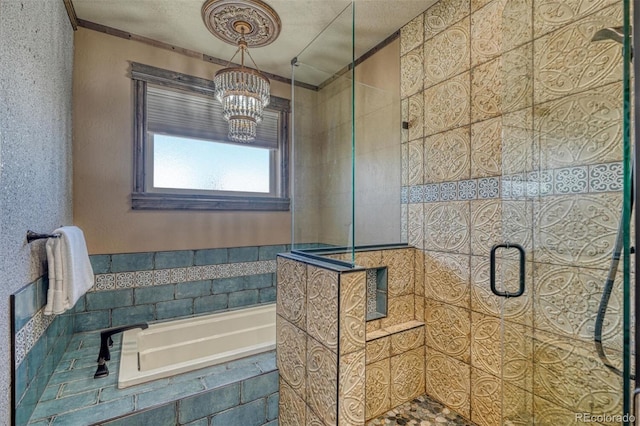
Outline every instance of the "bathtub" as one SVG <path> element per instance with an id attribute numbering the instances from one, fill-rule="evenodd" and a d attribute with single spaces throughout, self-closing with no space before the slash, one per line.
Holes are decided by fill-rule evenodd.
<path id="1" fill-rule="evenodd" d="M 123 388 L 226 362 L 240 358 L 275 349 L 275 304 L 261 306 L 191 318 L 151 324 L 146 330 L 135 329 L 126 331 L 123 335 L 118 382 L 118 388 Z"/>

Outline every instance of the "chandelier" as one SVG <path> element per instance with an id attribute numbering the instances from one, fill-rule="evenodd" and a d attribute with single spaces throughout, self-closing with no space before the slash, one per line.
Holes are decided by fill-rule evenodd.
<path id="1" fill-rule="evenodd" d="M 218 71 L 214 76 L 215 96 L 223 108 L 223 116 L 229 123 L 229 139 L 240 142 L 252 142 L 256 137 L 257 124 L 262 120 L 263 109 L 270 103 L 270 83 L 268 78 L 262 73 L 248 51 L 249 46 L 254 47 L 264 46 L 274 41 L 280 33 L 280 21 L 278 15 L 267 5 L 259 0 L 208 0 L 203 6 L 202 12 L 205 25 L 217 37 L 228 43 L 239 46 L 225 68 Z M 228 66 L 240 52 L 240 66 Z M 249 57 L 255 69 L 244 66 L 245 54 Z"/>

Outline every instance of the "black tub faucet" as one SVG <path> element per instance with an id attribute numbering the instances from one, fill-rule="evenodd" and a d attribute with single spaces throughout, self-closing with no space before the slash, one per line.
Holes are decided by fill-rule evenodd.
<path id="1" fill-rule="evenodd" d="M 139 328 L 143 330 L 148 328 L 148 323 L 141 323 L 132 325 L 111 328 L 100 332 L 101 340 L 99 353 L 97 361 L 98 365 L 94 378 L 99 378 L 108 376 L 109 374 L 108 368 L 106 362 L 110 360 L 110 354 L 109 347 L 113 347 L 113 341 L 111 336 L 118 333 L 131 329 Z"/>

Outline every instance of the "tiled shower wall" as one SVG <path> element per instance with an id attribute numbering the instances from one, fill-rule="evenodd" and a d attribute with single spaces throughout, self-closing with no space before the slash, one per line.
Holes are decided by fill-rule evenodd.
<path id="1" fill-rule="evenodd" d="M 386 289 L 388 305 L 386 317 L 366 322 L 366 369 L 365 417 L 369 419 L 382 414 L 395 407 L 424 393 L 425 388 L 424 375 L 425 358 L 424 337 L 424 308 L 423 285 L 415 285 L 422 282 L 422 262 L 416 266 L 416 249 L 412 248 L 356 252 L 355 265 L 367 268 L 376 268 L 385 267 L 387 271 L 387 285 Z"/>
<path id="2" fill-rule="evenodd" d="M 409 129 L 403 131 L 402 158 L 402 192 L 403 236 L 424 258 L 424 317 L 426 325 L 426 392 L 479 425 L 500 425 L 502 416 L 516 422 L 528 422 L 532 412 L 537 424 L 571 424 L 575 413 L 612 414 L 621 413 L 621 380 L 599 362 L 592 342 L 594 322 L 614 242 L 621 209 L 622 82 L 621 49 L 617 43 L 589 41 L 598 29 L 622 25 L 621 2 L 609 0 L 590 1 L 512 0 L 441 0 L 401 29 L 401 91 L 403 120 L 409 122 Z M 489 250 L 494 243 L 520 243 L 526 248 L 526 291 L 522 297 L 504 302 L 489 292 Z M 614 361 L 620 363 L 621 333 L 621 286 L 617 284 L 608 311 L 603 338 Z M 507 282 L 517 281 L 517 263 L 502 261 L 498 273 Z M 505 311 L 505 346 L 501 345 L 500 313 Z"/>
<path id="3" fill-rule="evenodd" d="M 277 315 L 276 319 L 277 365 L 280 372 L 279 425 L 292 426 L 306 424 L 331 425 L 364 425 L 365 361 L 365 326 L 366 272 L 362 269 L 353 270 L 330 264 L 307 264 L 304 259 L 278 257 L 278 279 L 279 295 L 276 306 Z"/>

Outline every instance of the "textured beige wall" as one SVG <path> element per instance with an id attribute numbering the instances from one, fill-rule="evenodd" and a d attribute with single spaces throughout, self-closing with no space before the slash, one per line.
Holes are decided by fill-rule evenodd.
<path id="1" fill-rule="evenodd" d="M 321 148 L 320 144 L 316 139 L 316 128 L 314 124 L 317 116 L 317 107 L 318 93 L 296 87 L 293 102 L 294 109 L 292 165 L 293 212 L 292 216 L 293 224 L 293 240 L 295 244 L 319 242 L 320 219 L 319 196 L 322 181 L 319 179 L 318 162 Z"/>
<path id="2" fill-rule="evenodd" d="M 597 29 L 622 25 L 622 2 L 596 0 L 584 9 L 579 2 L 564 2 L 562 15 L 544 1 L 442 0 L 401 29 L 402 110 L 410 126 L 403 141 L 406 235 L 424 258 L 424 313 L 426 332 L 426 392 L 478 425 L 531 424 L 533 413 L 536 424 L 573 424 L 576 413 L 621 414 L 621 380 L 597 358 L 593 342 L 594 324 L 618 224 L 621 204 L 622 113 L 620 45 L 610 42 L 590 42 Z M 527 251 L 525 294 L 505 301 L 489 291 L 489 253 L 493 243 L 521 243 Z M 603 339 L 614 362 L 621 363 L 621 283 L 617 280 L 607 314 Z M 498 282 L 513 291 L 519 282 L 517 262 L 498 259 Z"/>
<path id="3" fill-rule="evenodd" d="M 346 74 L 324 87 L 314 96 L 296 94 L 296 170 L 296 187 L 295 236 L 296 242 L 319 242 L 337 245 L 354 244 L 350 237 L 352 222 L 352 168 L 351 127 L 352 83 L 350 74 Z M 400 141 L 401 135 L 399 86 L 400 82 L 399 43 L 398 38 L 356 67 L 355 107 L 356 119 L 355 182 L 355 241 L 357 245 L 400 242 Z"/>
<path id="4" fill-rule="evenodd" d="M 398 38 L 356 67 L 356 131 L 355 184 L 356 188 L 355 199 L 356 223 L 355 244 L 359 246 L 364 245 L 396 243 L 400 242 L 400 204 L 401 162 L 400 149 L 401 141 L 400 68 L 400 42 Z"/>
<path id="5" fill-rule="evenodd" d="M 130 209 L 130 196 L 133 179 L 133 101 L 132 82 L 129 76 L 129 60 L 205 78 L 211 78 L 219 66 L 160 48 L 80 28 L 75 34 L 75 50 L 73 82 L 74 109 L 73 152 L 74 223 L 84 230 L 90 254 L 190 249 L 290 243 L 290 212 L 203 212 L 181 211 L 135 211 Z M 290 86 L 272 81 L 272 94 L 289 99 Z"/>

